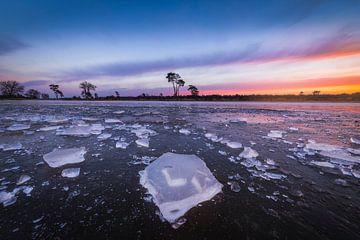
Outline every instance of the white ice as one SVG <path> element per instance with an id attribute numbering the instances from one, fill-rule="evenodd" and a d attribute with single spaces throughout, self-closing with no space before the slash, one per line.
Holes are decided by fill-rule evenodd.
<path id="1" fill-rule="evenodd" d="M 22 144 L 19 142 L 14 142 L 16 143 L 4 144 L 0 144 L 0 149 L 2 149 L 4 151 L 9 151 L 18 150 L 22 149 Z"/>
<path id="2" fill-rule="evenodd" d="M 45 126 L 47 127 L 43 127 L 38 130 L 40 131 L 51 131 L 60 129 L 62 126 Z"/>
<path id="3" fill-rule="evenodd" d="M 154 203 L 158 206 L 162 215 L 168 222 L 173 223 L 185 214 L 190 209 L 196 206 L 200 203 L 209 200 L 221 191 L 222 185 L 215 178 L 202 160 L 194 155 L 189 155 L 169 153 L 165 153 L 160 157 L 145 168 L 145 170 L 140 172 L 140 182 L 149 192 L 152 195 Z"/>
<path id="4" fill-rule="evenodd" d="M 287 132 L 275 130 L 271 130 L 270 133 L 267 134 L 267 137 L 272 138 L 280 138 L 284 137 L 281 135 Z"/>
<path id="5" fill-rule="evenodd" d="M 182 128 L 182 129 L 179 130 L 179 134 L 180 133 L 187 135 L 191 134 L 190 130 Z"/>
<path id="6" fill-rule="evenodd" d="M 352 137 L 351 136 L 350 141 L 355 144 L 360 144 L 360 138 L 358 137 Z"/>
<path id="7" fill-rule="evenodd" d="M 242 148 L 242 144 L 237 142 L 226 142 L 226 145 L 231 148 L 238 149 L 238 148 Z"/>
<path id="8" fill-rule="evenodd" d="M 118 119 L 108 118 L 109 119 L 105 119 L 105 123 L 122 123 L 122 121 Z"/>
<path id="9" fill-rule="evenodd" d="M 80 168 L 66 168 L 68 169 L 63 169 L 61 173 L 62 178 L 63 177 L 72 178 L 78 177 L 80 173 Z"/>
<path id="10" fill-rule="evenodd" d="M 75 125 L 71 126 L 68 128 L 63 129 L 57 132 L 56 135 L 74 136 L 81 137 L 87 137 L 93 134 L 101 134 L 101 131 L 105 129 L 101 124 L 93 124 L 91 125 Z"/>
<path id="11" fill-rule="evenodd" d="M 12 131 L 16 131 L 25 130 L 30 128 L 30 125 L 24 124 L 15 124 L 11 125 L 11 126 L 7 128 L 7 130 Z"/>
<path id="12" fill-rule="evenodd" d="M 149 147 L 149 139 L 147 138 L 139 138 L 141 139 L 137 139 L 136 142 L 137 145 L 143 147 Z"/>
<path id="13" fill-rule="evenodd" d="M 119 141 L 117 142 L 116 143 L 116 148 L 126 149 L 129 145 L 130 144 L 124 141 Z"/>
<path id="14" fill-rule="evenodd" d="M 312 161 L 309 163 L 320 167 L 335 168 L 335 165 L 329 162 L 319 161 Z"/>
<path id="15" fill-rule="evenodd" d="M 111 137 L 113 135 L 109 133 L 103 133 L 97 136 L 97 138 L 101 140 L 105 140 Z"/>
<path id="16" fill-rule="evenodd" d="M 48 153 L 43 156 L 44 161 L 51 167 L 53 168 L 60 167 L 67 164 L 71 164 L 83 162 L 85 160 L 84 155 L 86 152 L 85 147 L 82 147 L 78 148 L 61 149 L 55 148 L 52 152 Z"/>
<path id="17" fill-rule="evenodd" d="M 21 175 L 17 181 L 16 183 L 17 185 L 21 185 L 26 182 L 30 180 L 32 178 L 30 176 L 26 175 Z"/>
<path id="18" fill-rule="evenodd" d="M 126 112 L 124 110 L 121 110 L 113 112 L 115 114 L 122 114 Z"/>
<path id="19" fill-rule="evenodd" d="M 239 155 L 240 158 L 247 158 L 245 159 L 255 158 L 259 156 L 258 152 L 250 147 L 244 147 L 243 153 L 242 151 Z"/>

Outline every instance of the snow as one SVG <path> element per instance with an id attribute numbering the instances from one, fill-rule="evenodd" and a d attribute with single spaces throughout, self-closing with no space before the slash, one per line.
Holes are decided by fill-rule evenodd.
<path id="1" fill-rule="evenodd" d="M 149 139 L 145 138 L 139 138 L 141 139 L 137 139 L 136 142 L 137 145 L 143 147 L 149 147 Z"/>
<path id="2" fill-rule="evenodd" d="M 17 185 L 21 185 L 26 182 L 30 180 L 32 178 L 30 176 L 26 175 L 21 175 L 17 181 L 16 183 Z"/>
<path id="3" fill-rule="evenodd" d="M 68 169 L 63 169 L 61 173 L 62 178 L 63 177 L 72 178 L 78 177 L 80 173 L 80 168 L 66 168 Z"/>
<path id="4" fill-rule="evenodd" d="M 44 161 L 51 167 L 53 168 L 60 167 L 64 165 L 78 163 L 82 162 L 85 160 L 84 155 L 86 152 L 85 147 L 81 147 L 79 148 L 75 148 L 61 149 L 55 148 L 52 152 L 48 153 L 43 156 Z"/>
<path id="5" fill-rule="evenodd" d="M 7 128 L 7 130 L 12 131 L 18 131 L 25 130 L 30 128 L 30 125 L 22 124 L 15 124 L 11 125 L 11 126 Z"/>
<path id="6" fill-rule="evenodd" d="M 182 128 L 182 129 L 179 130 L 179 134 L 180 133 L 187 135 L 191 134 L 190 130 Z"/>
<path id="7" fill-rule="evenodd" d="M 162 215 L 168 222 L 173 223 L 183 216 L 188 210 L 196 206 L 200 203 L 209 200 L 221 191 L 222 185 L 215 178 L 202 160 L 195 155 L 190 155 L 169 153 L 165 153 L 140 172 L 140 182 L 149 192 L 152 195 L 154 203 L 158 206 Z"/>
<path id="8" fill-rule="evenodd" d="M 249 159 L 258 157 L 259 156 L 258 152 L 253 149 L 250 147 L 244 147 L 243 153 L 242 151 L 239 155 L 240 159 L 241 158 Z"/>

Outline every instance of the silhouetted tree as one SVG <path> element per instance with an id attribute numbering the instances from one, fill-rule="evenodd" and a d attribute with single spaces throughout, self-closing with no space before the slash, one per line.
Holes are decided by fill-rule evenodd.
<path id="1" fill-rule="evenodd" d="M 95 99 L 99 98 L 98 97 L 98 94 L 96 92 L 94 95 Z"/>
<path id="2" fill-rule="evenodd" d="M 43 93 L 41 95 L 41 99 L 47 100 L 48 98 L 49 100 L 49 94 Z"/>
<path id="3" fill-rule="evenodd" d="M 192 96 L 198 96 L 199 95 L 199 91 L 197 87 L 193 85 L 189 85 L 188 90 L 189 91 L 190 91 Z"/>
<path id="4" fill-rule="evenodd" d="M 80 83 L 79 87 L 83 90 L 81 93 L 82 97 L 88 99 L 92 99 L 93 97 L 91 91 L 95 91 L 96 87 L 96 86 L 86 81 L 85 81 L 81 83 Z"/>
<path id="5" fill-rule="evenodd" d="M 29 89 L 25 94 L 25 96 L 31 99 L 39 99 L 41 95 L 41 94 L 38 90 L 34 89 Z"/>
<path id="6" fill-rule="evenodd" d="M 185 85 L 185 81 L 183 80 L 179 74 L 171 72 L 169 72 L 166 77 L 168 80 L 168 82 L 172 83 L 173 86 L 174 96 L 179 96 L 179 91 L 180 87 L 184 86 Z"/>
<path id="7" fill-rule="evenodd" d="M 49 86 L 52 91 L 54 92 L 56 99 L 58 99 L 58 96 L 63 97 L 65 96 L 63 95 L 62 91 L 59 90 L 59 85 L 54 84 L 50 84 Z"/>
<path id="8" fill-rule="evenodd" d="M 304 92 L 302 91 L 298 94 L 300 95 L 304 95 Z"/>
<path id="9" fill-rule="evenodd" d="M 313 95 L 315 96 L 316 95 L 320 95 L 320 91 L 316 90 L 317 91 L 313 91 Z"/>
<path id="10" fill-rule="evenodd" d="M 8 97 L 15 97 L 19 95 L 24 91 L 24 87 L 20 85 L 17 81 L 0 81 L 0 91 L 3 96 Z"/>
<path id="11" fill-rule="evenodd" d="M 116 97 L 119 98 L 120 98 L 120 95 L 118 91 L 115 91 Z"/>

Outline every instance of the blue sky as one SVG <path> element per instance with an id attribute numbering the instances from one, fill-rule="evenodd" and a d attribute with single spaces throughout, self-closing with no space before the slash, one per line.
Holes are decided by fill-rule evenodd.
<path id="1" fill-rule="evenodd" d="M 359 76 L 360 50 L 360 0 L 336 1 L 311 0 L 295 1 L 288 0 L 268 1 L 34 1 L 1 0 L 0 17 L 0 79 L 20 81 L 28 87 L 36 88 L 46 92 L 50 83 L 59 83 L 67 96 L 79 95 L 78 84 L 86 79 L 98 86 L 98 94 L 103 95 L 111 94 L 117 89 L 121 95 L 137 95 L 145 91 L 151 94 L 170 93 L 171 89 L 165 78 L 166 72 L 173 71 L 180 73 L 188 84 L 194 84 L 204 93 L 228 93 L 271 92 L 278 89 L 284 92 L 298 91 L 303 85 L 305 90 L 316 87 L 325 91 L 335 92 L 336 88 L 342 91 L 351 92 L 357 91 L 360 84 Z M 310 84 L 318 79 L 318 85 Z"/>

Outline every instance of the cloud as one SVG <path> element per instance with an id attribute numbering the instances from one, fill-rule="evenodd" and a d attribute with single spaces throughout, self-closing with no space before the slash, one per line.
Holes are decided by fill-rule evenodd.
<path id="1" fill-rule="evenodd" d="M 24 85 L 26 87 L 30 87 L 41 86 L 46 85 L 51 83 L 51 81 L 47 80 L 31 80 L 29 81 L 23 82 L 22 85 Z"/>
<path id="2" fill-rule="evenodd" d="M 2 36 L 0 36 L 0 56 L 3 55 L 8 54 L 15 51 L 28 47 L 29 46 L 16 39 L 8 37 Z"/>

